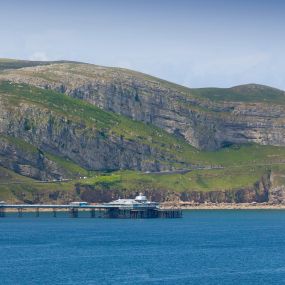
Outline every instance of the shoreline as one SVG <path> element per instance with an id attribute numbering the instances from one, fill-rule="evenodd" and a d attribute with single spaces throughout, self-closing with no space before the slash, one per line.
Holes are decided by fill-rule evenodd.
<path id="1" fill-rule="evenodd" d="M 200 204 L 186 203 L 181 202 L 179 203 L 161 203 L 161 207 L 166 209 L 169 208 L 180 208 L 183 210 L 285 210 L 285 204 L 280 204 L 258 203 L 219 203 L 215 204 L 215 203 Z"/>
<path id="2" fill-rule="evenodd" d="M 179 202 L 175 203 L 171 202 L 163 202 L 159 205 L 161 205 L 161 209 L 168 210 L 172 209 L 191 210 L 285 210 L 285 204 L 280 204 L 258 203 L 216 203 L 218 204 L 212 203 L 200 203 L 202 204 L 194 203 L 196 204 L 191 203 Z M 36 212 L 36 209 L 23 208 L 23 212 L 32 213 Z M 6 209 L 5 212 L 10 213 L 18 212 L 18 209 Z M 68 212 L 70 209 L 57 209 L 56 212 Z M 40 212 L 53 212 L 53 209 L 41 209 Z M 88 211 L 88 209 L 81 208 L 80 211 Z"/>

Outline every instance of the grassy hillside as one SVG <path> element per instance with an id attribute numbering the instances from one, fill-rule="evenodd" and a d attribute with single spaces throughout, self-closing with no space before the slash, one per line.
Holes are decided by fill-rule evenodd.
<path id="1" fill-rule="evenodd" d="M 50 90 L 46 90 L 21 84 L 14 84 L 7 82 L 0 82 L 0 94 L 11 104 L 19 104 L 23 102 L 40 105 L 44 108 L 50 108 L 55 112 L 68 118 L 73 121 L 83 122 L 88 125 L 92 125 L 108 134 L 113 133 L 124 136 L 131 140 L 137 140 L 154 146 L 165 151 L 165 154 L 175 157 L 176 159 L 195 166 L 206 167 L 220 167 L 224 169 L 206 170 L 197 170 L 184 174 L 166 174 L 162 175 L 133 172 L 117 172 L 107 175 L 96 174 L 96 176 L 67 159 L 48 154 L 46 155 L 60 165 L 74 173 L 79 173 L 90 178 L 83 181 L 74 181 L 68 184 L 64 183 L 56 187 L 67 189 L 69 186 L 72 190 L 75 184 L 92 185 L 99 189 L 110 188 L 124 189 L 132 191 L 136 189 L 142 190 L 146 187 L 153 189 L 163 189 L 173 191 L 185 191 L 189 190 L 210 191 L 235 189 L 252 185 L 267 171 L 285 162 L 285 147 L 263 146 L 253 144 L 247 145 L 236 145 L 213 152 L 199 151 L 192 147 L 183 140 L 178 139 L 155 127 L 139 122 L 134 121 L 122 116 L 102 110 L 85 102 Z M 10 137 L 10 141 L 29 151 L 37 150 L 33 146 L 19 139 Z M 32 188 L 42 189 L 46 187 L 35 184 L 33 180 L 25 180 L 22 186 L 16 186 L 19 188 L 23 187 L 27 189 L 33 184 Z M 179 168 L 184 168 L 182 163 Z"/>
<path id="2" fill-rule="evenodd" d="M 55 182 L 45 183 L 41 182 L 19 175 L 14 172 L 0 166 L 0 200 L 12 202 L 16 202 L 23 201 L 28 203 L 32 202 L 43 201 L 52 201 L 54 196 L 60 200 L 60 196 L 65 197 L 74 197 L 73 188 L 74 187 L 72 182 Z"/>
<path id="3" fill-rule="evenodd" d="M 285 148 L 263 147 L 255 145 L 250 145 L 239 148 L 231 148 L 217 152 L 201 152 L 196 155 L 203 157 L 203 160 L 220 166 L 223 168 L 211 169 L 198 169 L 185 173 L 142 173 L 131 171 L 121 171 L 102 175 L 98 174 L 83 181 L 79 181 L 80 185 L 94 186 L 94 189 L 124 189 L 128 191 L 157 189 L 176 192 L 193 191 L 228 191 L 252 187 L 256 183 L 260 180 L 262 176 L 272 171 L 280 174 L 285 172 Z"/>
<path id="4" fill-rule="evenodd" d="M 249 84 L 247 85 L 238 86 L 230 88 L 207 88 L 191 89 L 191 93 L 197 97 L 204 98 L 215 101 L 232 101 L 249 103 L 254 102 L 262 102 L 267 103 L 280 104 L 285 105 L 285 92 L 281 90 L 274 88 L 266 86 L 254 84 Z"/>
<path id="5" fill-rule="evenodd" d="M 253 145 L 249 146 L 243 146 L 241 149 L 233 148 L 216 153 L 200 153 L 206 158 L 213 160 L 213 154 L 218 157 L 220 153 L 220 161 L 214 160 L 216 164 L 220 163 L 225 167 L 220 169 L 208 169 L 194 170 L 184 174 L 174 173 L 145 173 L 134 171 L 118 171 L 109 173 L 91 172 L 84 172 L 88 179 L 77 179 L 66 182 L 42 183 L 32 179 L 21 176 L 0 167 L 1 178 L 0 179 L 0 200 L 14 200 L 23 199 L 26 201 L 33 201 L 39 197 L 48 202 L 51 197 L 60 195 L 65 202 L 70 196 L 70 200 L 75 199 L 80 199 L 76 191 L 77 188 L 82 189 L 86 188 L 99 193 L 111 190 L 118 191 L 127 197 L 138 191 L 157 191 L 179 193 L 197 191 L 207 192 L 224 191 L 236 191 L 242 189 L 252 188 L 260 180 L 262 176 L 272 171 L 279 174 L 278 178 L 275 183 L 279 183 L 283 178 L 282 173 L 285 173 L 285 150 L 272 147 L 263 147 Z M 62 159 L 63 158 L 52 158 L 67 168 L 78 171 L 80 167 Z"/>
<path id="6" fill-rule="evenodd" d="M 6 169 L 0 167 L 0 200 L 34 202 L 38 201 L 47 202 L 53 201 L 62 202 L 71 201 L 77 199 L 86 199 L 86 196 L 81 196 L 86 190 L 93 195 L 104 196 L 104 193 L 110 192 L 119 193 L 125 197 L 131 197 L 139 191 L 151 193 L 175 193 L 179 195 L 185 193 L 201 192 L 204 193 L 230 192 L 234 193 L 243 189 L 253 189 L 258 184 L 262 177 L 272 171 L 278 174 L 275 178 L 274 185 L 277 186 L 284 183 L 284 179 L 285 165 L 272 165 L 270 166 L 253 166 L 230 168 L 211 170 L 196 170 L 182 174 L 162 174 L 144 173 L 133 171 L 121 171 L 110 173 L 94 173 L 86 179 L 82 179 L 65 182 L 42 183 L 16 174 Z"/>
<path id="7" fill-rule="evenodd" d="M 118 78 L 122 82 L 125 80 L 137 80 L 143 82 L 148 82 L 149 86 L 159 87 L 171 90 L 175 92 L 179 92 L 181 96 L 195 97 L 199 99 L 208 99 L 212 101 L 232 101 L 249 103 L 254 102 L 285 104 L 285 92 L 276 88 L 257 84 L 248 84 L 237 86 L 230 88 L 215 88 L 211 87 L 203 88 L 190 88 L 143 73 L 127 69 L 115 67 L 107 67 L 68 61 L 33 61 L 6 59 L 0 59 L 0 72 L 6 69 L 11 69 L 11 74 L 22 76 L 29 76 L 32 78 L 38 78 L 55 83 L 64 82 L 71 87 L 75 84 L 71 80 L 67 80 L 66 76 L 70 78 L 74 78 L 78 77 L 79 80 L 86 79 L 100 78 L 106 81 L 110 81 Z M 39 66 L 45 67 L 40 69 L 23 69 L 17 72 L 17 69 L 25 67 L 34 67 Z"/>
<path id="8" fill-rule="evenodd" d="M 18 69 L 26 67 L 40 66 L 53 64 L 56 63 L 64 63 L 69 61 L 38 61 L 20 60 L 10 59 L 0 58 L 0 71 L 3 70 L 14 69 Z"/>
<path id="9" fill-rule="evenodd" d="M 252 188 L 266 174 L 270 172 L 278 173 L 277 183 L 284 183 L 285 163 L 285 147 L 267 146 L 254 144 L 232 145 L 216 151 L 202 151 L 193 147 L 184 140 L 148 123 L 136 121 L 122 115 L 102 109 L 85 101 L 49 89 L 39 88 L 26 84 L 19 84 L 6 81 L 0 81 L 0 98 L 10 112 L 14 113 L 14 107 L 19 107 L 23 104 L 27 105 L 32 109 L 36 107 L 42 110 L 47 110 L 56 117 L 60 117 L 69 124 L 75 123 L 90 131 L 90 138 L 97 131 L 102 138 L 116 137 L 148 147 L 160 153 L 159 162 L 172 165 L 173 169 L 188 169 L 188 173 L 146 173 L 130 170 L 110 172 L 106 168 L 106 172 L 88 171 L 67 157 L 44 152 L 44 155 L 58 166 L 67 170 L 72 180 L 67 182 L 47 183 L 40 183 L 35 180 L 21 176 L 0 166 L 0 200 L 17 200 L 30 201 L 54 199 L 60 201 L 79 198 L 81 189 L 88 189 L 95 192 L 114 190 L 123 192 L 127 195 L 137 191 L 153 190 L 178 193 L 196 191 L 206 192 L 223 191 L 235 191 L 239 189 Z M 130 83 L 139 78 L 140 82 L 149 81 L 150 91 L 155 85 L 159 93 L 161 87 L 167 95 L 168 90 L 180 92 L 185 96 L 213 102 L 237 101 L 246 103 L 261 102 L 268 104 L 285 104 L 285 96 L 283 91 L 269 87 L 253 84 L 224 89 L 216 88 L 190 89 L 140 73 L 118 68 L 104 68 L 74 63 L 59 65 L 50 70 L 36 71 L 25 70 L 20 73 L 31 73 L 36 77 L 41 77 L 51 82 L 63 76 L 69 78 L 64 72 L 68 71 L 68 75 L 74 75 L 79 76 L 80 80 L 85 81 L 95 76 L 99 76 L 103 80 L 111 80 L 115 75 L 120 74 L 115 80 L 119 81 L 125 79 Z M 25 139 L 6 134 L 0 135 L 0 141 L 4 139 L 25 153 L 35 153 L 39 150 Z M 39 62 L 4 60 L 0 60 L 0 70 L 42 65 L 47 66 L 53 62 Z M 26 118 L 24 126 L 28 131 L 33 131 L 33 121 Z M 192 110 L 205 108 L 201 105 L 191 105 Z M 71 86 L 75 83 L 71 80 L 67 84 Z M 150 156 L 149 160 L 155 160 L 154 156 Z M 83 175 L 88 179 L 78 179 Z M 205 112 L 213 112 L 207 108 Z M 222 117 L 224 113 L 217 114 Z"/>
<path id="10" fill-rule="evenodd" d="M 238 189 L 250 187 L 259 180 L 261 176 L 265 173 L 267 167 L 243 167 L 241 168 L 230 169 L 200 170 L 196 170 L 183 174 L 148 174 L 130 171 L 118 172 L 106 175 L 99 175 L 80 182 L 80 185 L 94 186 L 94 189 L 100 190 L 103 189 L 120 189 L 128 191 L 142 191 L 156 189 L 175 192 L 200 191 L 216 191 Z"/>

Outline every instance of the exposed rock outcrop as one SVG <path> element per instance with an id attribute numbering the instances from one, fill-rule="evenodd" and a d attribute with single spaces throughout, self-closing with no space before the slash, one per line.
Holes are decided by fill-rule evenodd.
<path id="1" fill-rule="evenodd" d="M 269 203 L 274 204 L 285 204 L 285 182 L 284 175 L 280 173 L 274 173 L 274 171 L 271 175 L 270 180 L 271 188 L 270 186 L 269 199 Z"/>
<path id="2" fill-rule="evenodd" d="M 12 170 L 19 174 L 39 180 L 49 180 L 54 179 L 58 180 L 65 179 L 70 177 L 70 173 L 65 169 L 59 166 L 54 162 L 47 158 L 42 151 L 38 150 L 28 151 L 27 149 L 26 151 L 20 147 L 12 143 L 8 140 L 0 136 L 0 165 Z"/>
<path id="3" fill-rule="evenodd" d="M 108 68 L 83 64 L 56 64 L 44 66 L 27 68 L 8 72 L 0 77 L 16 82 L 32 84 L 44 88 L 50 88 L 87 101 L 106 110 L 127 116 L 133 119 L 153 124 L 177 136 L 181 136 L 192 145 L 201 149 L 214 150 L 232 144 L 253 142 L 265 145 L 272 145 L 285 146 L 285 118 L 284 105 L 277 103 L 267 103 L 260 100 L 256 102 L 228 101 L 215 101 L 202 97 L 194 96 L 192 90 L 142 74 L 121 69 Z M 240 92 L 246 92 L 246 87 L 234 89 Z M 285 102 L 285 96 L 282 91 L 278 91 L 280 97 L 283 93 Z M 274 90 L 269 88 L 268 93 Z M 255 88 L 265 88 L 257 86 Z"/>
<path id="4" fill-rule="evenodd" d="M 272 204 L 285 204 L 285 185 L 282 185 L 275 187 L 270 190 L 270 198 L 269 202 Z"/>
<path id="5" fill-rule="evenodd" d="M 45 152 L 62 157 L 67 157 L 74 162 L 88 170 L 107 170 L 132 169 L 146 171 L 160 171 L 166 169 L 171 169 L 172 157 L 169 156 L 148 144 L 137 140 L 129 139 L 114 133 L 104 132 L 97 128 L 96 124 L 92 125 L 87 125 L 83 122 L 70 120 L 65 116 L 59 114 L 50 109 L 30 103 L 21 103 L 12 105 L 7 103 L 4 98 L 0 99 L 0 134 L 25 141 L 41 151 L 30 156 L 4 143 L 1 149 L 3 156 L 0 164 L 22 174 L 33 178 L 44 179 L 48 177 L 61 177 L 61 173 L 57 173 L 57 168 L 55 167 L 53 172 L 46 169 L 49 163 L 46 158 L 41 158 L 41 152 Z M 47 172 L 40 172 L 44 167 Z"/>

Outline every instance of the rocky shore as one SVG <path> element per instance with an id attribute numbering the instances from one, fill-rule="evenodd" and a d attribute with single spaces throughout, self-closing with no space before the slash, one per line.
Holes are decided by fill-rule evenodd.
<path id="1" fill-rule="evenodd" d="M 162 208 L 167 208 L 178 207 L 184 210 L 285 210 L 285 204 L 281 204 L 259 203 L 183 203 L 185 202 L 178 203 L 174 203 L 166 202 L 161 204 Z"/>

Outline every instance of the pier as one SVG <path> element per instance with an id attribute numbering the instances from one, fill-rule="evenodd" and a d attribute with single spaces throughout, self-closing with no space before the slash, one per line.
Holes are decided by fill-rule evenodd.
<path id="1" fill-rule="evenodd" d="M 90 212 L 90 218 L 110 218 L 133 219 L 163 218 L 182 218 L 182 213 L 181 209 L 161 209 L 158 203 L 147 201 L 145 197 L 140 194 L 136 199 L 119 199 L 109 203 L 94 205 L 90 205 L 85 202 L 73 202 L 69 204 L 59 205 L 61 204 L 7 204 L 4 202 L 0 202 L 0 218 L 4 218 L 7 212 L 16 212 L 18 217 L 23 217 L 24 211 L 34 212 L 36 217 L 40 216 L 41 211 L 50 212 L 53 217 L 57 217 L 57 212 L 63 211 L 67 213 L 69 217 L 74 218 L 80 217 L 80 212 Z"/>

